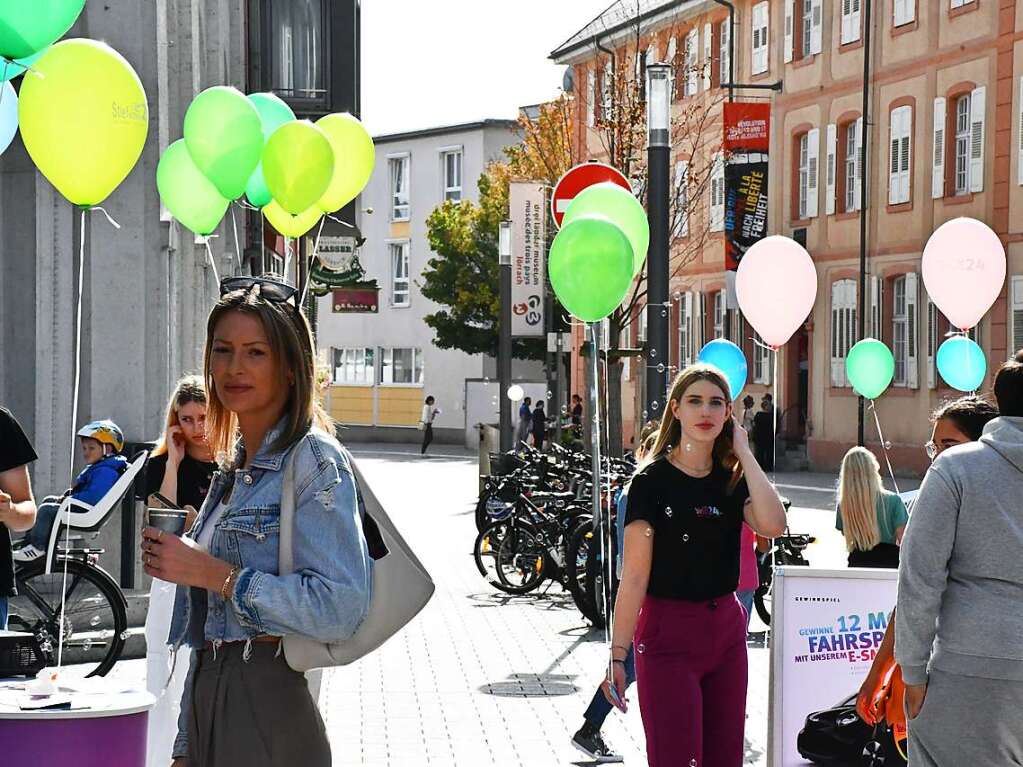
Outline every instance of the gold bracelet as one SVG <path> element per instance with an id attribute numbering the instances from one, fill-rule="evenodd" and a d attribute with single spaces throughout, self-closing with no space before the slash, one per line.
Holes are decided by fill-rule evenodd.
<path id="1" fill-rule="evenodd" d="M 221 598 L 225 601 L 229 601 L 229 596 L 233 591 L 237 576 L 241 569 L 237 566 L 233 566 L 227 577 L 225 579 L 220 591 Z"/>

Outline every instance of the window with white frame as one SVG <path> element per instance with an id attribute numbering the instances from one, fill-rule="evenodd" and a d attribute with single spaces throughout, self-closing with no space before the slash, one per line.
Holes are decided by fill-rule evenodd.
<path id="1" fill-rule="evenodd" d="M 588 69 L 587 74 L 586 109 L 586 123 L 587 127 L 594 127 L 596 110 L 595 111 L 596 88 L 596 74 L 595 69 Z"/>
<path id="2" fill-rule="evenodd" d="M 606 120 L 611 119 L 613 114 L 614 84 L 614 71 L 612 62 L 609 58 L 605 63 L 603 72 L 601 92 L 601 117 Z"/>
<path id="3" fill-rule="evenodd" d="M 689 234 L 689 211 L 688 170 L 689 162 L 681 160 L 676 162 L 675 171 L 675 198 L 674 221 L 674 233 L 676 237 L 683 237 Z"/>
<path id="4" fill-rule="evenodd" d="M 689 97 L 695 95 L 698 91 L 698 76 L 699 74 L 697 66 L 699 46 L 699 36 L 698 29 L 694 27 L 686 36 L 685 47 L 685 96 Z"/>
<path id="5" fill-rule="evenodd" d="M 719 82 L 724 88 L 730 81 L 730 68 L 731 46 L 730 42 L 731 26 L 729 18 L 719 24 L 719 38 L 720 42 L 719 57 L 720 66 L 719 75 Z"/>
<path id="6" fill-rule="evenodd" d="M 380 347 L 380 367 L 379 384 L 423 384 L 423 354 L 421 349 L 416 348 Z"/>
<path id="7" fill-rule="evenodd" d="M 638 310 L 636 321 L 637 323 L 637 343 L 643 343 L 647 340 L 648 310 L 646 304 Z"/>
<path id="8" fill-rule="evenodd" d="M 841 4 L 841 34 L 840 39 L 842 45 L 858 41 L 860 38 L 860 28 L 861 0 L 840 0 Z"/>
<path id="9" fill-rule="evenodd" d="M 410 159 L 408 155 L 389 158 L 390 186 L 392 202 L 391 221 L 408 221 L 410 216 L 409 193 L 409 171 Z"/>
<path id="10" fill-rule="evenodd" d="M 797 217 L 801 220 L 807 218 L 809 193 L 809 137 L 808 133 L 803 133 L 798 140 L 799 144 L 798 155 L 799 159 L 798 170 L 798 202 Z"/>
<path id="11" fill-rule="evenodd" d="M 954 192 L 956 196 L 969 194 L 970 189 L 970 156 L 971 134 L 971 94 L 964 94 L 955 100 L 955 159 Z"/>
<path id="12" fill-rule="evenodd" d="M 846 370 L 846 359 L 850 350 L 857 340 L 857 282 L 853 279 L 843 279 L 832 283 L 831 295 L 831 386 L 842 387 L 849 386 Z"/>
<path id="13" fill-rule="evenodd" d="M 373 385 L 375 377 L 374 349 L 370 348 L 358 347 L 354 348 L 332 348 L 333 370 L 333 383 L 340 385 Z"/>
<path id="14" fill-rule="evenodd" d="M 754 333 L 753 363 L 753 369 L 754 383 L 761 384 L 770 385 L 772 381 L 772 372 L 771 367 L 772 361 L 771 356 L 772 352 L 764 343 L 759 334 Z"/>
<path id="15" fill-rule="evenodd" d="M 906 24 L 911 23 L 915 20 L 916 0 L 894 0 L 893 7 L 893 26 L 898 27 Z"/>
<path id="16" fill-rule="evenodd" d="M 926 328 L 927 339 L 926 354 L 928 388 L 935 388 L 937 380 L 936 359 L 937 350 L 939 345 L 938 326 L 938 309 L 928 296 L 926 304 L 927 309 Z"/>
<path id="17" fill-rule="evenodd" d="M 723 290 L 715 293 L 713 300 L 713 335 L 714 339 L 719 339 L 724 338 L 724 331 L 725 293 Z"/>
<path id="18" fill-rule="evenodd" d="M 755 75 L 764 73 L 768 71 L 769 36 L 769 3 L 765 1 L 754 5 L 751 12 L 752 40 L 751 74 Z"/>
<path id="19" fill-rule="evenodd" d="M 889 203 L 893 205 L 909 202 L 911 185 L 910 170 L 911 135 L 913 118 L 912 107 L 907 105 L 892 110 L 890 114 Z"/>
<path id="20" fill-rule="evenodd" d="M 917 274 L 908 273 L 894 279 L 892 283 L 893 296 L 892 311 L 892 349 L 895 360 L 894 386 L 917 388 L 917 361 L 916 336 L 917 318 L 916 314 L 917 294 Z"/>
<path id="21" fill-rule="evenodd" d="M 860 150 L 858 140 L 858 121 L 851 121 L 844 127 L 845 155 L 844 161 L 845 201 L 844 211 L 851 212 L 859 210 L 860 199 L 857 193 L 858 170 L 860 159 Z"/>
<path id="22" fill-rule="evenodd" d="M 688 291 L 681 294 L 680 299 L 679 344 L 679 352 L 678 356 L 680 367 L 684 368 L 691 364 L 693 359 L 693 312 L 694 294 Z"/>
<path id="23" fill-rule="evenodd" d="M 1010 299 L 1009 304 L 1010 315 L 1009 320 L 1009 327 L 1011 335 L 1011 346 L 1010 353 L 1023 348 L 1023 275 L 1016 275 L 1011 277 L 1009 292 Z"/>
<path id="24" fill-rule="evenodd" d="M 811 36 L 813 24 L 813 3 L 809 0 L 804 0 L 801 4 L 802 18 L 800 19 L 801 31 L 801 46 L 800 57 L 807 58 L 812 54 L 811 43 Z"/>
<path id="25" fill-rule="evenodd" d="M 410 305 L 409 251 L 409 241 L 393 242 L 389 244 L 392 277 L 391 286 L 391 306 L 396 307 L 406 307 Z"/>
<path id="26" fill-rule="evenodd" d="M 463 154 L 461 148 L 457 148 L 442 151 L 442 164 L 444 184 L 444 200 L 458 202 L 462 200 L 462 166 Z"/>
<path id="27" fill-rule="evenodd" d="M 950 0 L 950 9 L 956 9 L 968 5 L 974 2 L 974 0 Z"/>
<path id="28" fill-rule="evenodd" d="M 713 80 L 712 71 L 713 47 L 712 24 L 706 23 L 703 28 L 703 33 L 704 37 L 703 44 L 703 65 L 702 69 L 703 75 L 703 87 L 705 91 L 711 89 Z"/>

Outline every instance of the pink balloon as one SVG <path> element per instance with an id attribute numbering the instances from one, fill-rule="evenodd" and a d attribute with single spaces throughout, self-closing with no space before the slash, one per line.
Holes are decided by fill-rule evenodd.
<path id="1" fill-rule="evenodd" d="M 922 273 L 927 292 L 931 300 L 958 330 L 966 330 L 977 325 L 999 295 L 1006 276 L 1006 259 L 1004 247 L 996 234 L 985 224 L 975 219 L 960 217 L 946 222 L 932 234 L 924 250 L 922 261 Z"/>
<path id="2" fill-rule="evenodd" d="M 762 239 L 751 247 L 741 258 L 736 277 L 736 289 L 738 302 L 743 313 L 765 343 L 773 347 L 783 346 L 806 319 L 814 305 L 817 289 L 817 273 L 812 260 L 806 250 L 792 239 L 776 235 Z"/>

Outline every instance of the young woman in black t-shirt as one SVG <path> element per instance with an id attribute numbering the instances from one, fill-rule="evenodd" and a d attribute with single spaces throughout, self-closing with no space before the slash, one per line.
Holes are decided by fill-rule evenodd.
<path id="1" fill-rule="evenodd" d="M 624 659 L 634 638 L 640 703 L 650 767 L 697 765 L 701 767 L 738 767 L 742 765 L 747 677 L 746 616 L 735 595 L 739 574 L 741 528 L 744 521 L 765 538 L 784 533 L 785 515 L 781 500 L 752 454 L 746 432 L 733 417 L 728 383 L 716 368 L 695 364 L 682 371 L 674 381 L 655 447 L 628 490 L 623 572 L 615 606 L 610 666 L 611 680 L 620 699 L 625 700 Z"/>

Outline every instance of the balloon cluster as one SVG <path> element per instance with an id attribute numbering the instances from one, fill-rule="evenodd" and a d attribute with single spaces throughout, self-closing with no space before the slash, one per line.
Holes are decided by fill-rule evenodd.
<path id="1" fill-rule="evenodd" d="M 375 160 L 373 141 L 359 120 L 346 113 L 329 114 L 314 122 L 298 120 L 290 107 L 273 93 L 244 94 L 231 86 L 214 86 L 199 93 L 189 106 L 184 117 L 183 137 L 166 148 L 157 167 L 157 184 L 162 201 L 178 221 L 197 234 L 208 235 L 216 229 L 232 200 L 245 196 L 251 205 L 261 209 L 274 228 L 286 237 L 298 237 L 309 231 L 323 216 L 337 210 L 358 196 L 369 180 Z"/>
<path id="2" fill-rule="evenodd" d="M 74 38 L 56 42 L 71 28 L 81 13 L 86 0 L 34 0 L 30 3 L 0 3 L 0 153 L 7 149 L 19 127 L 26 150 L 40 171 L 62 195 L 77 206 L 90 207 L 99 204 L 118 186 L 137 163 L 147 136 L 149 115 L 145 92 L 137 73 L 119 53 L 106 44 L 94 40 Z M 9 81 L 23 75 L 19 97 Z"/>
<path id="3" fill-rule="evenodd" d="M 586 188 L 573 199 L 566 212 L 560 229 L 551 246 L 548 267 L 552 288 L 566 310 L 575 317 L 585 322 L 596 322 L 608 316 L 621 304 L 634 278 L 643 267 L 649 243 L 649 227 L 645 209 L 632 193 L 613 183 L 601 183 Z"/>

